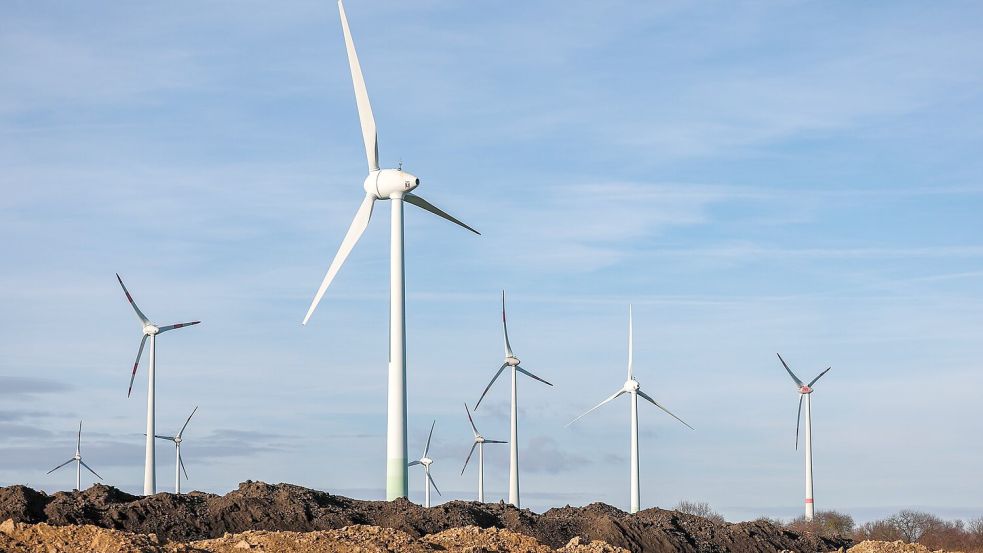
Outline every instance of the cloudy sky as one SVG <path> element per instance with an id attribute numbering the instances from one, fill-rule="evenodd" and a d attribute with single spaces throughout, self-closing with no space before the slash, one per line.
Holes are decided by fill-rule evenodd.
<path id="1" fill-rule="evenodd" d="M 625 377 L 627 305 L 634 304 L 636 375 L 645 389 L 697 429 L 692 432 L 651 406 L 641 405 L 642 504 L 669 507 L 683 499 L 709 502 L 731 520 L 799 514 L 803 495 L 803 456 L 794 450 L 796 391 L 774 355 L 780 351 L 805 380 L 830 365 L 814 396 L 816 507 L 842 509 L 864 519 L 912 506 L 958 517 L 983 513 L 983 420 L 976 405 L 983 359 L 983 8 L 976 2 L 749 2 L 745 3 L 527 2 L 510 4 L 351 0 L 347 8 L 379 127 L 381 160 L 421 176 L 420 194 L 482 231 L 480 238 L 410 206 L 406 212 L 410 456 L 418 455 L 434 418 L 434 476 L 446 499 L 474 497 L 474 469 L 459 475 L 471 438 L 462 403 L 474 402 L 502 359 L 499 294 L 508 289 L 512 344 L 527 368 L 556 384 L 519 383 L 523 504 L 536 510 L 601 501 L 628 507 L 628 401 L 618 400 L 565 429 L 567 422 L 618 388 Z M 381 208 L 307 328 L 299 324 L 361 198 L 365 163 L 336 5 L 325 2 L 5 3 L 0 6 L 0 431 L 0 485 L 22 483 L 50 491 L 72 487 L 72 470 L 43 474 L 72 454 L 77 421 L 84 417 L 83 456 L 109 483 L 131 492 L 141 491 L 147 360 L 128 400 L 125 391 L 141 331 L 113 275 L 120 272 L 143 310 L 160 325 L 200 318 L 204 324 L 166 334 L 158 342 L 158 429 L 175 432 L 196 404 L 200 407 L 186 434 L 187 488 L 226 492 L 245 479 L 294 483 L 362 498 L 384 496 L 389 210 Z M 497 384 L 475 418 L 486 437 L 508 438 L 508 386 Z M 507 493 L 507 447 L 488 447 L 487 495 L 496 501 Z M 163 443 L 157 468 L 161 490 L 172 488 L 173 456 Z M 422 498 L 422 475 L 413 471 L 410 497 Z"/>

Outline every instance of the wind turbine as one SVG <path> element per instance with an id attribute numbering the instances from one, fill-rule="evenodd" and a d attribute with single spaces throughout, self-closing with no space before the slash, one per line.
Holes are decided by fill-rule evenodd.
<path id="1" fill-rule="evenodd" d="M 630 491 L 631 513 L 637 513 L 640 508 L 639 461 L 638 436 L 638 397 L 640 396 L 668 414 L 692 430 L 691 426 L 671 412 L 646 393 L 642 391 L 638 382 L 633 375 L 633 338 L 632 309 L 629 305 L 628 349 L 628 364 L 627 379 L 622 388 L 566 425 L 569 426 L 590 412 L 626 393 L 630 395 L 630 477 L 631 487 Z"/>
<path id="2" fill-rule="evenodd" d="M 180 477 L 181 471 L 184 471 L 185 478 L 187 479 L 188 475 L 183 463 L 183 459 L 181 455 L 181 446 L 183 433 L 198 407 L 196 406 L 179 432 L 174 436 L 165 436 L 157 435 L 156 438 L 172 441 L 175 445 L 176 449 L 175 486 L 175 494 L 181 494 L 181 479 Z"/>
<path id="3" fill-rule="evenodd" d="M 147 422 L 145 454 L 144 495 L 156 494 L 155 452 L 155 344 L 157 335 L 168 331 L 198 324 L 201 321 L 194 321 L 163 326 L 158 326 L 150 321 L 138 307 L 117 272 L 117 278 L 129 302 L 141 323 L 143 334 L 133 367 L 127 397 L 131 395 L 134 379 L 148 336 L 150 340 L 148 379 L 148 393 Z"/>
<path id="4" fill-rule="evenodd" d="M 477 446 L 478 452 L 478 502 L 484 502 L 483 458 L 483 445 L 487 443 L 492 443 L 499 444 L 508 442 L 502 441 L 485 439 L 478 431 L 476 427 L 466 404 L 465 405 L 466 410 L 474 435 L 474 441 L 471 449 L 463 467 L 461 472 L 462 476 Z"/>
<path id="5" fill-rule="evenodd" d="M 80 441 L 82 422 L 80 419 L 76 450 L 74 456 L 68 460 L 47 472 L 46 474 L 50 474 L 59 469 L 72 462 L 76 462 L 76 481 L 75 490 L 80 491 L 81 489 L 81 467 L 83 466 L 94 475 L 102 481 L 102 477 L 98 474 L 82 460 L 80 452 Z"/>
<path id="6" fill-rule="evenodd" d="M 520 372 L 534 379 L 551 386 L 552 384 L 519 366 L 520 360 L 513 354 L 508 337 L 505 306 L 505 291 L 502 295 L 502 314 L 505 348 L 505 361 L 486 387 L 475 406 L 476 410 L 492 385 L 507 367 L 511 369 L 511 404 L 510 427 L 510 466 L 509 489 L 509 503 L 520 508 L 519 485 L 518 456 L 517 419 L 517 372 Z"/>
<path id="7" fill-rule="evenodd" d="M 813 391 L 812 386 L 832 368 L 828 367 L 807 384 L 803 383 L 791 370 L 780 354 L 776 353 L 784 367 L 795 383 L 799 394 L 799 402 L 797 418 L 796 439 L 795 446 L 797 450 L 799 430 L 799 425 L 802 415 L 803 398 L 805 398 L 805 492 L 805 519 L 810 522 L 814 517 L 812 453 L 811 412 L 811 395 Z"/>
<path id="8" fill-rule="evenodd" d="M 420 178 L 401 169 L 380 169 L 376 127 L 361 69 L 349 28 L 343 4 L 340 0 L 338 4 L 367 159 L 369 172 L 363 183 L 365 196 L 344 239 L 315 296 L 303 321 L 305 326 L 328 287 L 368 225 L 375 200 L 391 200 L 390 270 L 391 274 L 390 308 L 387 442 L 387 500 L 407 496 L 406 377 L 403 223 L 403 205 L 404 201 L 437 215 L 478 234 L 476 230 L 467 225 L 411 192 L 420 185 Z"/>
<path id="9" fill-rule="evenodd" d="M 428 438 L 424 453 L 420 459 L 408 463 L 406 467 L 417 465 L 423 465 L 425 472 L 425 500 L 424 507 L 430 508 L 430 484 L 437 492 L 441 496 L 440 492 L 430 474 L 430 467 L 433 462 L 433 460 L 428 457 L 429 448 L 435 424 L 435 420 L 434 419 Z"/>

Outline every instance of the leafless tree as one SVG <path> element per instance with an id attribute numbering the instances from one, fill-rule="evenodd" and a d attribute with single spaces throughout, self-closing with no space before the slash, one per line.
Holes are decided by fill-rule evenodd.
<path id="1" fill-rule="evenodd" d="M 713 510 L 709 503 L 705 502 L 693 502 L 682 500 L 673 509 L 679 512 L 696 516 L 708 519 L 716 523 L 722 524 L 726 522 L 723 516 Z"/>

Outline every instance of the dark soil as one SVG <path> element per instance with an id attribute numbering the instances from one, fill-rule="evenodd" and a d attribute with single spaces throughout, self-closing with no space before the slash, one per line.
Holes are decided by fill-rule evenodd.
<path id="1" fill-rule="evenodd" d="M 224 496 L 195 492 L 179 496 L 163 492 L 149 497 L 133 496 L 104 485 L 96 485 L 82 492 L 60 492 L 50 495 L 22 486 L 0 487 L 0 520 L 58 525 L 87 524 L 136 533 L 154 534 L 167 540 L 192 541 L 252 530 L 312 531 L 334 529 L 359 524 L 398 529 L 416 537 L 465 526 L 505 528 L 532 537 L 557 549 L 576 536 L 589 540 L 598 540 L 639 552 L 775 552 L 785 550 L 804 552 L 833 551 L 851 546 L 850 540 L 797 534 L 765 521 L 718 524 L 700 517 L 654 508 L 631 515 L 601 502 L 582 507 L 553 508 L 541 515 L 500 503 L 494 504 L 454 501 L 428 509 L 402 499 L 391 502 L 357 500 L 287 484 L 272 485 L 248 481 Z"/>

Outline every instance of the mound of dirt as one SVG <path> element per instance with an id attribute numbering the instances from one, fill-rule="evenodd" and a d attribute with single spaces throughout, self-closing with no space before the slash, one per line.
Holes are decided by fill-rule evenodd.
<path id="1" fill-rule="evenodd" d="M 941 550 L 934 552 L 926 546 L 916 543 L 907 543 L 900 540 L 892 542 L 867 540 L 855 545 L 848 550 L 848 553 L 957 553 Z"/>
<path id="2" fill-rule="evenodd" d="M 82 492 L 59 492 L 50 496 L 19 485 L 0 489 L 0 518 L 29 523 L 46 523 L 54 526 L 87 524 L 139 534 L 155 534 L 161 541 L 190 542 L 250 531 L 285 532 L 307 532 L 339 529 L 355 525 L 366 525 L 401 531 L 413 539 L 468 527 L 505 530 L 531 538 L 556 550 L 578 538 L 587 542 L 594 540 L 633 551 L 703 553 L 719 552 L 748 553 L 784 551 L 833 551 L 853 545 L 849 540 L 798 534 L 762 521 L 722 525 L 696 516 L 654 508 L 631 515 L 601 502 L 582 507 L 553 508 L 541 515 L 509 505 L 454 501 L 427 509 L 404 500 L 390 502 L 357 500 L 287 484 L 272 485 L 248 481 L 224 496 L 194 492 L 179 496 L 163 492 L 149 497 L 135 497 L 108 486 L 96 485 Z"/>
<path id="3" fill-rule="evenodd" d="M 462 553 L 627 553 L 626 550 L 598 542 L 582 543 L 577 539 L 559 549 L 548 547 L 527 536 L 500 529 L 483 529 L 475 527 L 458 528 L 417 538 L 395 529 L 355 525 L 336 530 L 308 532 L 283 532 L 249 531 L 238 534 L 227 534 L 220 538 L 187 542 L 162 542 L 154 535 L 136 534 L 86 525 L 51 526 L 45 523 L 33 524 L 16 523 L 9 519 L 0 525 L 0 551 L 7 553 L 28 553 L 42 551 L 49 553 L 233 553 L 259 552 L 302 553 L 356 552 L 429 553 L 439 552 Z"/>

